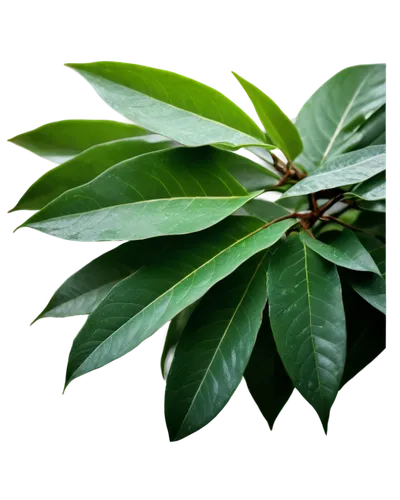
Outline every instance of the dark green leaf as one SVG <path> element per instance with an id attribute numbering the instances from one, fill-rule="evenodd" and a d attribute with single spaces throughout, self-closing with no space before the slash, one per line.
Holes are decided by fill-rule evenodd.
<path id="1" fill-rule="evenodd" d="M 151 133 L 150 132 L 136 125 L 104 120 L 65 120 L 46 124 L 36 129 L 22 134 L 10 139 L 10 141 L 38 155 L 57 163 L 61 163 L 70 159 L 76 155 L 93 146 L 107 142 L 127 138 L 145 136 Z"/>
<path id="2" fill-rule="evenodd" d="M 339 266 L 358 271 L 367 271 L 375 273 L 380 276 L 380 271 L 372 257 L 354 233 L 353 231 L 344 228 L 341 232 L 335 231 L 325 234 L 322 241 L 312 237 L 302 230 L 301 237 L 302 241 L 311 249 L 322 257 Z"/>
<path id="3" fill-rule="evenodd" d="M 165 400 L 165 413 L 170 439 L 174 441 L 181 439 L 195 432 L 209 423 L 223 408 L 229 400 L 241 380 L 255 342 L 267 296 L 266 269 L 268 250 L 256 255 L 206 294 L 191 316 L 178 342 L 171 368 L 167 380 Z"/>
<path id="4" fill-rule="evenodd" d="M 167 333 L 166 339 L 165 341 L 161 359 L 161 369 L 164 380 L 167 378 L 178 342 L 187 323 L 190 317 L 198 303 L 198 301 L 196 301 L 181 312 L 171 320 Z"/>
<path id="5" fill-rule="evenodd" d="M 213 285 L 232 272 L 242 263 L 260 251 L 273 245 L 296 222 L 292 220 L 279 222 L 263 229 L 264 223 L 252 217 L 230 217 L 206 231 L 179 237 L 163 238 L 166 247 L 159 248 L 159 254 L 153 263 L 146 266 L 117 284 L 91 314 L 74 341 L 68 364 L 66 380 L 66 386 L 75 378 L 100 367 L 120 357 L 133 349 L 181 311 L 204 295 Z"/>
<path id="6" fill-rule="evenodd" d="M 386 77 L 384 63 L 375 65 L 355 66 L 346 69 L 337 74 L 318 89 L 306 103 L 301 110 L 295 122 L 303 142 L 303 153 L 296 159 L 296 164 L 309 172 L 317 168 L 326 160 L 347 151 L 353 140 L 353 136 L 358 130 L 386 101 L 385 88 Z"/>
<path id="7" fill-rule="evenodd" d="M 145 128 L 170 138 L 186 146 L 198 146 L 219 143 L 225 143 L 230 146 L 237 147 L 248 145 L 265 144 L 265 136 L 252 119 L 231 101 L 219 92 L 196 81 L 171 72 L 138 65 L 113 62 L 97 62 L 85 64 L 70 64 L 66 65 L 77 71 L 91 84 L 102 99 L 115 110 L 134 122 Z"/>
<path id="8" fill-rule="evenodd" d="M 149 135 L 141 137 L 114 141 L 98 145 L 88 149 L 66 162 L 47 172 L 29 188 L 12 211 L 21 210 L 39 210 L 63 193 L 68 190 L 86 183 L 92 180 L 110 167 L 127 159 L 146 153 L 178 146 L 174 142 L 156 135 Z"/>
<path id="9" fill-rule="evenodd" d="M 344 186 L 362 182 L 385 170 L 386 156 L 386 146 L 383 145 L 379 146 L 371 146 L 358 151 L 347 153 L 329 160 L 320 168 L 299 182 L 282 195 L 282 198 L 312 193 L 332 188 Z"/>
<path id="10" fill-rule="evenodd" d="M 268 311 L 265 310 L 262 324 L 257 336 L 256 342 L 247 367 L 245 371 L 245 379 L 249 390 L 258 407 L 270 426 L 271 430 L 276 419 L 289 398 L 293 390 L 293 385 L 285 370 L 276 348 L 269 320 Z"/>
<path id="11" fill-rule="evenodd" d="M 297 234 L 288 237 L 287 241 L 278 247 L 271 259 L 268 272 L 268 294 L 271 325 L 278 351 L 285 367 L 296 388 L 316 410 L 326 431 L 331 407 L 338 392 L 344 367 L 346 348 L 346 335 L 345 320 L 340 282 L 335 265 L 325 260 L 306 246 Z"/>
<path id="12" fill-rule="evenodd" d="M 82 241 L 117 240 L 132 240 L 172 234 L 183 234 L 201 230 L 216 223 L 235 211 L 260 192 L 249 194 L 234 178 L 218 160 L 222 153 L 212 148 L 197 149 L 191 148 L 177 148 L 143 155 L 127 160 L 112 167 L 87 184 L 69 190 L 31 217 L 23 226 L 31 227 L 52 235 L 66 239 Z"/>
<path id="13" fill-rule="evenodd" d="M 386 213 L 386 201 L 384 200 L 374 201 L 372 202 L 360 200 L 359 202 L 358 200 L 357 206 L 362 210 L 381 213 Z"/>
<path id="14" fill-rule="evenodd" d="M 163 240 L 146 240 L 126 243 L 100 256 L 81 269 L 65 281 L 55 293 L 46 307 L 35 320 L 45 317 L 64 317 L 87 314 L 91 313 L 103 299 L 116 283 L 136 272 L 149 261 L 157 256 Z"/>
<path id="15" fill-rule="evenodd" d="M 346 316 L 347 338 L 347 351 L 345 367 L 341 387 L 345 384 L 362 370 L 380 354 L 385 348 L 385 316 L 375 309 L 369 306 L 356 294 L 350 290 L 344 288 L 344 303 Z"/>
<path id="16" fill-rule="evenodd" d="M 248 95 L 253 104 L 258 115 L 264 127 L 266 132 L 271 139 L 273 144 L 284 153 L 289 160 L 294 160 L 301 152 L 303 148 L 302 142 L 298 131 L 296 127 L 291 121 L 271 99 L 255 86 L 234 72 L 233 73 Z"/>

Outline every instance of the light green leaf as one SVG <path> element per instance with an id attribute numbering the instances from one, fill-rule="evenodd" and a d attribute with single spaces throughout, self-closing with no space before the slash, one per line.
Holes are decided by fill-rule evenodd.
<path id="1" fill-rule="evenodd" d="M 348 147 L 347 151 L 361 149 L 371 145 L 386 144 L 386 105 L 384 105 L 375 112 L 356 132 L 351 139 L 351 146 Z"/>
<path id="2" fill-rule="evenodd" d="M 164 379 L 166 379 L 170 370 L 172 362 L 178 342 L 187 323 L 190 317 L 197 305 L 199 301 L 196 301 L 181 312 L 172 319 L 169 326 L 161 358 L 161 371 Z"/>
<path id="3" fill-rule="evenodd" d="M 156 257 L 163 245 L 163 238 L 126 243 L 100 256 L 82 268 L 64 282 L 55 293 L 46 307 L 36 319 L 47 317 L 64 317 L 88 314 L 92 312 L 108 293 L 118 282 L 137 271 L 148 262 Z"/>
<path id="4" fill-rule="evenodd" d="M 68 160 L 87 149 L 93 146 L 107 142 L 127 138 L 147 136 L 150 132 L 136 125 L 104 120 L 64 120 L 44 125 L 36 129 L 17 136 L 8 140 L 42 157 L 57 163 L 61 163 Z"/>
<path id="5" fill-rule="evenodd" d="M 265 137 L 263 133 L 250 117 L 221 93 L 196 81 L 171 72 L 138 65 L 113 62 L 97 62 L 85 64 L 66 64 L 76 70 L 91 84 L 99 95 L 107 104 L 127 118 L 145 128 L 170 138 L 184 145 L 193 147 L 218 143 L 225 143 L 229 146 L 238 147 L 246 145 L 265 145 Z"/>
<path id="6" fill-rule="evenodd" d="M 257 217 L 265 222 L 270 222 L 280 217 L 290 214 L 291 212 L 285 208 L 272 202 L 266 200 L 260 199 L 255 200 L 251 200 L 241 207 L 234 215 L 245 215 Z"/>
<path id="7" fill-rule="evenodd" d="M 301 152 L 303 148 L 302 142 L 298 131 L 296 127 L 291 121 L 271 99 L 255 86 L 234 72 L 233 73 L 248 95 L 253 104 L 258 115 L 264 127 L 266 132 L 271 139 L 273 144 L 284 153 L 289 160 L 294 160 Z"/>
<path id="8" fill-rule="evenodd" d="M 369 253 L 351 229 L 344 228 L 341 232 L 335 231 L 324 234 L 323 241 L 313 238 L 304 231 L 301 232 L 301 240 L 312 250 L 327 260 L 339 266 L 358 271 L 367 271 L 375 273 L 380 277 L 380 272 L 378 267 Z"/>
<path id="9" fill-rule="evenodd" d="M 266 262 L 268 251 L 263 251 L 238 268 L 235 272 L 219 283 L 204 296 L 191 316 L 179 340 L 167 381 L 165 399 L 165 415 L 171 442 L 179 440 L 195 432 L 209 423 L 223 409 L 238 386 L 250 357 L 261 322 L 262 314 L 267 298 Z"/>
<path id="10" fill-rule="evenodd" d="M 384 171 L 380 173 L 359 184 L 352 189 L 350 193 L 346 193 L 346 197 L 350 198 L 354 197 L 362 200 L 371 201 L 382 200 L 386 198 L 386 172 Z"/>
<path id="11" fill-rule="evenodd" d="M 125 160 L 149 152 L 176 147 L 178 144 L 154 134 L 141 137 L 112 141 L 92 147 L 88 149 L 62 164 L 47 172 L 30 187 L 11 211 L 22 210 L 39 210 L 66 191 L 73 188 L 89 182 L 112 166 Z"/>
<path id="12" fill-rule="evenodd" d="M 129 159 L 112 167 L 88 183 L 66 192 L 34 215 L 24 225 L 64 239 L 83 241 L 120 240 L 142 239 L 171 234 L 184 234 L 201 230 L 218 222 L 232 213 L 260 192 L 249 194 L 234 178 L 218 160 L 222 153 L 212 148 L 197 149 L 177 148 L 148 154 Z"/>
<path id="13" fill-rule="evenodd" d="M 206 231 L 178 237 L 164 238 L 165 247 L 159 248 L 159 254 L 152 264 L 146 266 L 117 284 L 91 314 L 74 341 L 68 362 L 66 385 L 79 376 L 105 365 L 129 352 L 188 306 L 200 298 L 215 284 L 233 271 L 241 264 L 257 253 L 272 246 L 296 222 L 292 220 L 279 222 L 264 229 L 264 223 L 254 218 L 246 217 L 230 217 Z"/>
<path id="14" fill-rule="evenodd" d="M 345 368 L 342 379 L 341 388 L 350 380 L 366 367 L 370 363 L 385 349 L 385 316 L 374 308 L 367 305 L 359 295 L 346 287 L 343 289 L 344 293 L 344 304 L 346 316 L 347 338 L 347 350 Z"/>
<path id="15" fill-rule="evenodd" d="M 325 161 L 343 153 L 350 147 L 358 130 L 386 101 L 385 88 L 386 77 L 384 64 L 376 64 L 374 65 L 355 66 L 346 69 L 337 74 L 318 89 L 305 104 L 301 110 L 295 122 L 303 142 L 304 149 L 301 155 L 296 159 L 296 165 L 311 173 Z"/>
<path id="16" fill-rule="evenodd" d="M 267 308 L 264 312 L 263 322 L 260 329 L 248 364 L 245 371 L 245 379 L 249 390 L 253 398 L 267 422 L 272 430 L 274 423 L 280 412 L 288 400 L 293 390 L 293 384 L 287 374 L 277 351 L 271 328 Z"/>
<path id="17" fill-rule="evenodd" d="M 304 397 L 316 410 L 326 431 L 331 407 L 339 389 L 344 366 L 346 350 L 346 329 L 340 281 L 335 265 L 325 260 L 306 246 L 297 234 L 288 237 L 287 241 L 278 247 L 271 259 L 268 272 L 268 294 L 271 325 L 278 351 L 286 370 L 295 386 Z"/>
<path id="18" fill-rule="evenodd" d="M 380 146 L 372 146 L 353 152 L 347 153 L 327 161 L 322 167 L 300 181 L 281 196 L 283 198 L 313 193 L 324 190 L 353 184 L 362 182 L 385 170 L 386 158 L 386 146 L 382 145 Z"/>

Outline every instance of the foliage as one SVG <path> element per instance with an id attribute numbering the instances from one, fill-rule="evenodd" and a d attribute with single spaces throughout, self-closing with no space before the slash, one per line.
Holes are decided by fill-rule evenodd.
<path id="1" fill-rule="evenodd" d="M 90 120 L 69 120 L 48 124 L 10 140 L 15 143 L 58 164 L 32 185 L 12 210 L 37 210 L 23 225 L 67 240 L 86 241 L 114 240 L 126 242 L 85 266 L 62 284 L 38 318 L 89 314 L 86 322 L 76 337 L 69 356 L 65 387 L 74 379 L 123 356 L 171 320 L 160 365 L 166 381 L 165 414 L 171 441 L 181 439 L 205 426 L 224 408 L 242 379 L 271 427 L 295 388 L 315 408 L 326 432 L 331 407 L 340 389 L 385 348 L 385 66 L 380 64 L 351 67 L 339 72 L 310 97 L 293 123 L 258 87 L 234 74 L 252 101 L 265 131 L 223 94 L 194 80 L 169 72 L 131 64 L 100 62 L 68 65 L 84 77 L 106 103 L 135 124 Z M 264 199 L 270 190 L 279 194 L 276 203 Z M 238 149 L 247 148 L 246 158 Z"/>

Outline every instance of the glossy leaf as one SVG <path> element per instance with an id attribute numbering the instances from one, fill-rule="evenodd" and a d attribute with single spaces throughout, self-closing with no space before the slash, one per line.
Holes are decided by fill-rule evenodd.
<path id="1" fill-rule="evenodd" d="M 241 207 L 234 215 L 245 215 L 257 217 L 265 222 L 270 222 L 280 217 L 290 214 L 291 212 L 283 207 L 272 202 L 266 200 L 260 199 L 255 200 L 251 200 Z"/>
<path id="2" fill-rule="evenodd" d="M 141 137 L 150 134 L 150 132 L 138 126 L 114 121 L 102 120 L 65 120 L 47 124 L 28 132 L 19 135 L 9 140 L 10 141 L 40 156 L 57 163 L 65 162 L 80 153 L 89 148 L 106 142 L 135 137 Z"/>
<path id="3" fill-rule="evenodd" d="M 205 231 L 179 237 L 164 238 L 167 247 L 159 250 L 159 254 L 153 263 L 146 266 L 117 284 L 92 313 L 74 341 L 69 358 L 66 380 L 66 386 L 75 378 L 100 367 L 124 355 L 133 349 L 188 306 L 200 298 L 215 284 L 233 271 L 242 263 L 257 253 L 273 245 L 295 221 L 283 221 L 263 229 L 264 223 L 254 218 L 246 217 L 230 217 L 217 225 Z"/>
<path id="4" fill-rule="evenodd" d="M 304 149 L 301 155 L 296 159 L 296 165 L 311 173 L 325 161 L 343 153 L 353 144 L 354 136 L 360 128 L 386 101 L 385 88 L 386 77 L 384 64 L 377 64 L 373 65 L 355 66 L 346 69 L 337 74 L 320 87 L 303 106 L 295 122 L 303 142 Z"/>
<path id="5" fill-rule="evenodd" d="M 386 172 L 384 171 L 361 183 L 354 187 L 350 192 L 346 194 L 346 197 L 353 197 L 368 201 L 373 201 L 382 200 L 386 198 Z"/>
<path id="6" fill-rule="evenodd" d="M 64 282 L 55 293 L 46 307 L 36 319 L 47 317 L 64 317 L 88 314 L 92 312 L 108 293 L 118 282 L 137 271 L 148 262 L 156 257 L 163 246 L 163 239 L 156 239 L 125 243 L 95 259 L 78 271 Z"/>
<path id="7" fill-rule="evenodd" d="M 363 244 L 368 251 L 378 267 L 382 276 L 367 274 L 369 275 L 360 275 L 360 273 L 348 273 L 344 274 L 345 278 L 357 293 L 365 300 L 379 311 L 386 314 L 386 285 L 384 280 L 386 271 L 386 245 L 376 238 L 368 235 L 359 235 Z"/>
<path id="8" fill-rule="evenodd" d="M 198 303 L 198 300 L 186 308 L 171 320 L 167 333 L 166 339 L 165 341 L 161 359 L 161 369 L 164 380 L 166 379 L 170 370 L 172 362 L 178 342 L 187 323 L 190 317 Z"/>
<path id="9" fill-rule="evenodd" d="M 344 303 L 346 316 L 347 338 L 347 349 L 346 362 L 341 385 L 343 387 L 350 380 L 366 367 L 370 363 L 385 349 L 385 316 L 375 309 L 369 306 L 356 294 L 350 290 L 345 290 L 348 292 L 344 294 Z M 362 310 L 362 314 L 357 313 Z"/>
<path id="10" fill-rule="evenodd" d="M 345 186 L 365 181 L 385 170 L 386 156 L 386 146 L 371 146 L 358 151 L 347 153 L 327 161 L 322 167 L 300 181 L 281 196 L 282 198 L 307 194 L 337 187 Z"/>
<path id="11" fill-rule="evenodd" d="M 178 148 L 142 155 L 122 162 L 109 169 L 90 182 L 66 192 L 34 215 L 24 225 L 61 238 L 80 241 L 125 240 L 142 239 L 171 234 L 183 234 L 201 230 L 216 223 L 226 217 L 260 192 L 249 194 L 217 160 L 213 161 L 216 150 L 209 148 L 202 150 Z"/>
<path id="12" fill-rule="evenodd" d="M 225 406 L 240 382 L 254 345 L 257 333 L 261 324 L 262 313 L 267 299 L 267 287 L 266 268 L 268 250 L 260 253 L 241 266 L 232 274 L 212 288 L 203 298 L 191 316 L 179 340 L 167 381 L 165 399 L 165 415 L 171 442 L 179 440 L 195 432 L 209 423 Z"/>
<path id="13" fill-rule="evenodd" d="M 375 112 L 357 131 L 352 138 L 352 145 L 347 149 L 350 150 L 361 149 L 371 145 L 386 144 L 385 130 L 386 132 L 386 105 L 384 105 Z"/>
<path id="14" fill-rule="evenodd" d="M 340 281 L 335 265 L 325 260 L 306 246 L 297 235 L 292 235 L 276 250 L 271 259 L 268 272 L 268 294 L 271 325 L 277 348 L 286 370 L 295 386 L 304 397 L 316 410 L 326 431 L 331 407 L 339 389 L 344 366 L 346 350 L 346 329 Z"/>
<path id="15" fill-rule="evenodd" d="M 301 236 L 301 240 L 312 250 L 325 259 L 339 266 L 358 271 L 367 271 L 375 273 L 380 277 L 380 271 L 372 257 L 351 229 L 344 229 L 339 232 L 335 231 L 323 235 L 323 242 L 310 236 L 306 232 L 302 231 Z"/>
<path id="16" fill-rule="evenodd" d="M 284 153 L 289 160 L 294 160 L 301 152 L 303 148 L 301 139 L 298 131 L 296 127 L 292 122 L 271 99 L 255 86 L 234 72 L 233 73 L 248 95 L 254 106 L 258 116 L 273 144 Z"/>
<path id="17" fill-rule="evenodd" d="M 138 65 L 113 62 L 98 62 L 85 64 L 71 64 L 67 65 L 80 73 L 94 88 L 99 95 L 107 104 L 127 118 L 145 128 L 170 138 L 186 146 L 192 147 L 224 142 L 229 146 L 238 147 L 249 145 L 265 144 L 265 136 L 253 120 L 231 101 L 219 92 L 194 80 L 171 72 Z"/>
<path id="18" fill-rule="evenodd" d="M 47 172 L 30 187 L 20 200 L 12 211 L 19 210 L 39 210 L 66 191 L 73 188 L 89 182 L 109 168 L 127 159 L 146 153 L 176 147 L 177 143 L 153 134 L 141 137 L 114 141 L 98 145 L 88 149 L 62 164 Z"/>
<path id="19" fill-rule="evenodd" d="M 284 406 L 288 400 L 293 390 L 293 385 L 285 369 L 277 351 L 271 328 L 267 308 L 264 313 L 263 321 L 260 329 L 248 364 L 245 371 L 245 379 L 249 390 L 253 398 L 267 422 L 272 430 L 275 421 Z"/>

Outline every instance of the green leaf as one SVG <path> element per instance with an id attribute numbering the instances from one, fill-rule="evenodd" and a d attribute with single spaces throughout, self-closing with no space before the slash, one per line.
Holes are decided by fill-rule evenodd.
<path id="1" fill-rule="evenodd" d="M 387 172 L 383 171 L 363 182 L 354 187 L 349 193 L 345 193 L 347 198 L 355 197 L 361 199 L 361 200 L 372 201 L 382 200 L 386 198 L 386 173 Z"/>
<path id="2" fill-rule="evenodd" d="M 386 245 L 376 238 L 369 235 L 359 235 L 362 243 L 376 263 L 382 276 L 367 274 L 369 275 L 360 275 L 360 273 L 345 273 L 344 277 L 347 281 L 360 296 L 379 311 L 386 314 L 386 286 L 384 278 L 386 271 Z"/>
<path id="3" fill-rule="evenodd" d="M 379 269 L 381 275 L 385 277 L 386 271 L 386 244 L 381 241 L 377 238 L 373 236 L 366 234 L 360 233 L 358 237 L 363 245 L 371 255 Z"/>
<path id="4" fill-rule="evenodd" d="M 294 160 L 301 152 L 303 148 L 302 142 L 298 131 L 296 127 L 291 121 L 271 99 L 255 86 L 234 72 L 233 73 L 248 95 L 253 104 L 258 115 L 264 127 L 266 132 L 271 139 L 273 144 L 283 152 L 289 160 Z"/>
<path id="5" fill-rule="evenodd" d="M 300 181 L 281 196 L 283 198 L 312 193 L 332 188 L 345 186 L 365 181 L 366 180 L 385 170 L 386 156 L 386 146 L 383 145 L 379 146 L 371 146 L 358 151 L 347 153 L 327 161 L 322 167 Z"/>
<path id="6" fill-rule="evenodd" d="M 277 248 L 271 259 L 268 272 L 268 294 L 271 325 L 278 351 L 288 374 L 295 386 L 304 397 L 316 410 L 326 431 L 331 407 L 337 395 L 344 367 L 346 348 L 346 336 L 345 319 L 340 281 L 335 265 L 325 260 L 306 246 L 297 234 L 288 237 L 287 241 Z"/>
<path id="7" fill-rule="evenodd" d="M 272 430 L 274 423 L 280 412 L 288 400 L 293 390 L 293 385 L 285 370 L 276 348 L 271 328 L 267 310 L 265 310 L 262 324 L 257 336 L 256 342 L 248 364 L 245 371 L 245 379 L 249 390 L 253 398 L 267 422 Z"/>
<path id="8" fill-rule="evenodd" d="M 385 316 L 374 308 L 370 307 L 355 293 L 350 290 L 344 289 L 344 303 L 346 316 L 347 338 L 347 351 L 345 367 L 342 380 L 342 387 L 350 380 L 366 367 L 370 363 L 385 349 Z M 358 313 L 362 310 L 362 314 Z"/>
<path id="9" fill-rule="evenodd" d="M 39 210 L 64 192 L 73 188 L 89 182 L 112 166 L 125 160 L 146 153 L 176 147 L 178 144 L 154 134 L 142 137 L 113 141 L 98 145 L 88 149 L 62 164 L 47 172 L 30 187 L 11 211 L 22 210 Z"/>
<path id="10" fill-rule="evenodd" d="M 303 153 L 296 159 L 296 165 L 310 173 L 317 168 L 326 160 L 343 153 L 351 146 L 354 136 L 362 125 L 386 102 L 385 87 L 386 76 L 384 63 L 374 65 L 354 66 L 341 71 L 319 88 L 305 104 L 301 110 L 295 122 L 304 146 Z"/>
<path id="11" fill-rule="evenodd" d="M 187 323 L 190 317 L 198 303 L 198 301 L 196 301 L 181 312 L 172 319 L 169 326 L 161 358 L 161 369 L 164 380 L 166 379 L 170 370 L 172 362 L 178 342 Z"/>
<path id="12" fill-rule="evenodd" d="M 112 167 L 87 184 L 69 190 L 31 217 L 24 225 L 61 238 L 80 241 L 121 240 L 129 240 L 142 239 L 171 234 L 183 234 L 201 230 L 216 223 L 226 217 L 260 192 L 248 193 L 218 161 L 222 153 L 212 148 L 197 149 L 179 148 L 155 152 L 129 159 Z"/>
<path id="13" fill-rule="evenodd" d="M 107 104 L 127 118 L 145 128 L 170 138 L 184 145 L 193 147 L 218 143 L 225 143 L 229 146 L 236 147 L 265 144 L 265 137 L 263 133 L 250 117 L 221 93 L 196 81 L 171 72 L 138 65 L 113 62 L 98 62 L 85 64 L 66 64 L 76 70 L 91 84 L 99 95 Z"/>
<path id="14" fill-rule="evenodd" d="M 386 201 L 384 200 L 374 201 L 372 202 L 360 200 L 359 202 L 358 200 L 357 206 L 362 210 L 373 212 L 384 213 L 386 213 Z"/>
<path id="15" fill-rule="evenodd" d="M 346 276 L 346 280 L 361 297 L 379 311 L 386 314 L 386 289 L 385 280 L 379 276 L 373 275 L 368 276 L 352 273 L 348 273 Z"/>
<path id="16" fill-rule="evenodd" d="M 64 317 L 88 314 L 94 310 L 107 294 L 118 282 L 137 271 L 158 254 L 162 240 L 146 240 L 126 243 L 100 256 L 82 268 L 64 282 L 55 293 L 46 307 L 36 319 L 47 317 Z"/>
<path id="17" fill-rule="evenodd" d="M 313 238 L 304 231 L 301 232 L 301 240 L 312 250 L 325 259 L 339 266 L 358 271 L 367 271 L 375 273 L 380 277 L 380 272 L 378 267 L 369 253 L 352 230 L 344 228 L 341 232 L 335 231 L 324 234 L 323 241 Z"/>
<path id="18" fill-rule="evenodd" d="M 250 357 L 261 322 L 262 314 L 267 298 L 266 260 L 269 250 L 260 253 L 241 266 L 236 271 L 214 287 L 203 298 L 191 316 L 179 340 L 167 381 L 165 399 L 165 415 L 171 442 L 179 440 L 197 431 L 214 419 L 227 403 L 239 384 Z"/>
<path id="19" fill-rule="evenodd" d="M 361 149 L 371 145 L 386 144 L 386 105 L 384 105 L 375 112 L 357 131 L 352 138 L 352 145 L 347 149 L 350 150 Z"/>
<path id="20" fill-rule="evenodd" d="M 280 222 L 263 229 L 264 223 L 254 218 L 246 217 L 230 217 L 206 231 L 178 237 L 164 238 L 165 246 L 159 246 L 159 254 L 152 264 L 146 266 L 117 284 L 91 314 L 74 341 L 69 359 L 66 380 L 66 386 L 75 378 L 100 367 L 124 355 L 133 349 L 181 311 L 204 295 L 212 286 L 232 272 L 242 263 L 257 253 L 273 245 L 296 221 L 290 220 Z"/>
<path id="21" fill-rule="evenodd" d="M 255 200 L 251 200 L 244 205 L 240 208 L 238 210 L 234 215 L 245 215 L 257 217 L 265 222 L 270 222 L 280 217 L 290 214 L 291 212 L 283 207 L 272 202 L 266 200 L 260 199 Z"/>
<path id="22" fill-rule="evenodd" d="M 104 120 L 65 120 L 46 124 L 36 129 L 17 136 L 8 140 L 42 157 L 57 163 L 61 163 L 68 160 L 87 149 L 93 146 L 107 142 L 126 138 L 141 137 L 150 134 L 150 132 L 136 125 Z"/>

